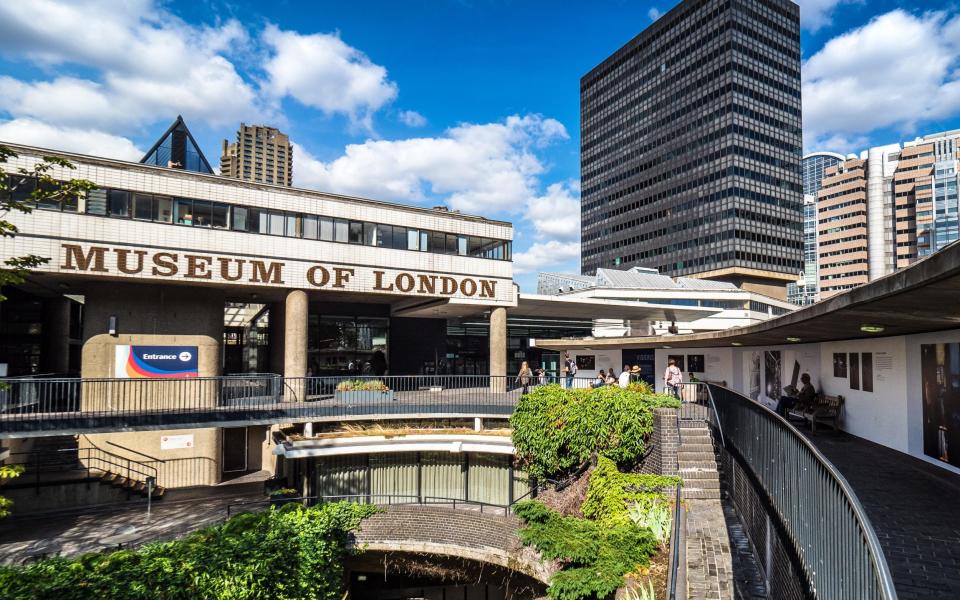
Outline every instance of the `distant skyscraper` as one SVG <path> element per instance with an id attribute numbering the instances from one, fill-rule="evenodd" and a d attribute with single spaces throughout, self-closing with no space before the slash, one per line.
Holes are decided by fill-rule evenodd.
<path id="1" fill-rule="evenodd" d="M 221 175 L 247 181 L 288 186 L 292 186 L 292 161 L 293 149 L 287 135 L 272 127 L 241 124 L 235 143 L 224 140 L 222 145 L 221 168 Z"/>
<path id="2" fill-rule="evenodd" d="M 600 267 L 650 266 L 665 274 L 721 279 L 784 298 L 786 282 L 795 280 L 803 259 L 799 8 L 789 0 L 685 0 L 581 78 L 582 272 L 592 274 Z"/>
<path id="3" fill-rule="evenodd" d="M 816 152 L 804 156 L 801 163 L 804 200 L 803 213 L 803 273 L 801 279 L 787 285 L 787 295 L 790 302 L 800 305 L 809 305 L 819 300 L 818 260 L 818 245 L 817 240 L 818 218 L 816 198 L 827 168 L 839 165 L 845 160 L 841 154 L 826 152 Z"/>

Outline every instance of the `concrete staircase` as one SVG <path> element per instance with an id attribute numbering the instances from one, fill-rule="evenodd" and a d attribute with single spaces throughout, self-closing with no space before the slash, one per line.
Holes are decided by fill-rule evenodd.
<path id="1" fill-rule="evenodd" d="M 720 500 L 721 492 L 717 460 L 710 429 L 706 423 L 698 421 L 681 421 L 679 426 L 680 442 L 678 453 L 678 474 L 684 481 L 682 492 L 684 499 Z"/>

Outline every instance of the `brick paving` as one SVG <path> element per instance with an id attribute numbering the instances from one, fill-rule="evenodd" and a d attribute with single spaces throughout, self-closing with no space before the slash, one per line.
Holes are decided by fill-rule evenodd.
<path id="1" fill-rule="evenodd" d="M 824 454 L 840 471 L 854 489 L 876 532 L 887 559 L 900 600 L 960 599 L 960 512 L 956 503 L 960 494 L 960 476 L 910 456 L 845 433 L 819 431 L 816 435 L 808 436 Z"/>

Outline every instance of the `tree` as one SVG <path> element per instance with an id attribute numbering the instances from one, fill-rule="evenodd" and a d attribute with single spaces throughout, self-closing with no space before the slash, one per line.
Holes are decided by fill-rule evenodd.
<path id="1" fill-rule="evenodd" d="M 96 186 L 88 180 L 74 179 L 59 181 L 52 177 L 54 166 L 72 170 L 76 168 L 72 163 L 59 157 L 45 156 L 30 169 L 20 167 L 10 174 L 1 166 L 12 158 L 18 158 L 17 153 L 8 147 L 0 145 L 0 237 L 15 237 L 19 229 L 5 218 L 12 211 L 29 213 L 39 204 L 75 202 Z M 5 257 L 0 265 L 0 303 L 7 298 L 1 293 L 5 286 L 23 283 L 27 272 L 49 261 L 49 258 L 32 255 Z M 21 465 L 0 465 L 0 481 L 19 476 L 24 471 Z M 12 505 L 10 500 L 0 496 L 0 518 L 7 516 Z M 0 381 L 0 390 L 5 385 Z"/>
<path id="2" fill-rule="evenodd" d="M 8 147 L 0 145 L 0 237 L 15 237 L 19 229 L 5 218 L 11 211 L 29 213 L 39 204 L 72 202 L 75 206 L 77 200 L 96 187 L 91 181 L 80 179 L 72 179 L 65 181 L 59 181 L 52 176 L 55 166 L 72 170 L 76 168 L 72 163 L 62 158 L 53 156 L 45 156 L 30 169 L 21 167 L 10 173 L 2 166 L 13 158 L 17 158 L 18 154 Z M 5 286 L 23 283 L 26 273 L 49 261 L 48 257 L 26 255 L 22 256 L 5 257 L 0 265 L 0 301 L 6 300 L 1 291 Z"/>

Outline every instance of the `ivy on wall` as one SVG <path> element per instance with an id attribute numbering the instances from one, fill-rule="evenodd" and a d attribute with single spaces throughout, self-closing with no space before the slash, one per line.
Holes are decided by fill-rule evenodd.
<path id="1" fill-rule="evenodd" d="M 361 520 L 378 510 L 373 506 L 347 503 L 333 503 L 305 509 L 298 504 L 287 504 L 283 509 L 237 515 L 222 525 L 200 530 L 181 540 L 147 545 L 139 550 L 88 554 L 75 559 L 51 558 L 23 567 L 0 567 L 0 597 L 27 600 L 40 599 L 77 600 L 95 598 L 124 600 L 143 599 L 186 600 L 195 598 L 242 600 L 282 598 L 288 600 L 339 600 L 343 593 L 343 563 L 348 533 L 357 528 Z"/>
<path id="2" fill-rule="evenodd" d="M 585 517 L 607 527 L 616 527 L 632 523 L 627 510 L 634 504 L 639 504 L 641 508 L 648 509 L 656 500 L 665 500 L 661 490 L 665 488 L 672 488 L 681 483 L 681 478 L 673 476 L 628 473 L 620 472 L 611 460 L 601 457 L 589 480 L 586 497 L 581 507 L 581 511 Z"/>

